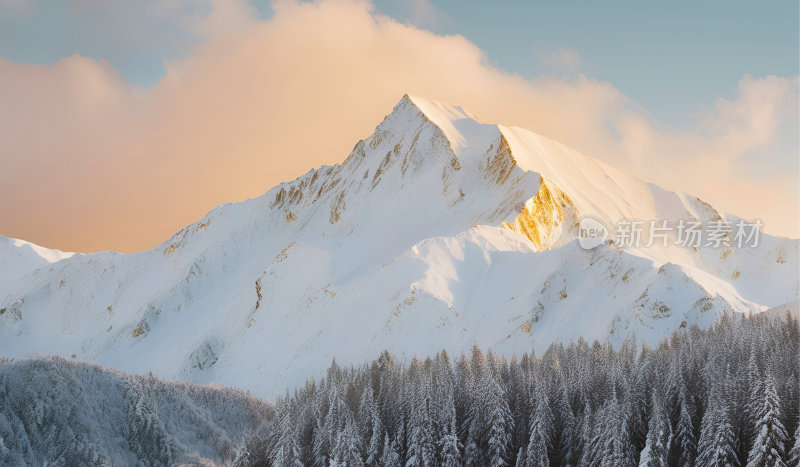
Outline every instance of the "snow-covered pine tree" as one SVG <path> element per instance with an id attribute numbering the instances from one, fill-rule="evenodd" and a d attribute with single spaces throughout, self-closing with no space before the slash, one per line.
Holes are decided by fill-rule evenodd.
<path id="1" fill-rule="evenodd" d="M 443 413 L 441 415 L 443 422 L 446 423 L 446 427 L 439 442 L 439 456 L 442 466 L 451 467 L 461 466 L 461 456 L 462 446 L 458 438 L 456 422 L 456 413 L 452 389 L 448 394 L 445 402 L 442 406 Z"/>
<path id="2" fill-rule="evenodd" d="M 396 427 L 395 434 L 393 438 L 393 448 L 398 455 L 399 459 L 402 465 L 404 457 L 406 457 L 407 438 L 406 436 L 407 432 L 406 415 L 401 415 L 398 423 Z"/>
<path id="3" fill-rule="evenodd" d="M 538 420 L 534 419 L 530 432 L 530 438 L 523 457 L 525 467 L 547 467 L 550 465 L 549 458 L 549 447 L 546 440 L 547 436 Z"/>
<path id="4" fill-rule="evenodd" d="M 325 416 L 323 428 L 323 432 L 328 438 L 328 446 L 334 447 L 339 433 L 341 433 L 351 415 L 343 396 L 342 392 L 346 392 L 346 385 L 332 380 L 329 384 L 329 391 L 328 410 Z M 338 374 L 341 370 L 335 367 L 337 371 L 333 374 Z M 341 391 L 340 384 L 342 385 Z"/>
<path id="5" fill-rule="evenodd" d="M 328 460 L 331 447 L 329 443 L 329 436 L 324 427 L 324 415 L 317 411 L 315 413 L 314 429 L 312 436 L 312 467 L 324 467 L 328 465 Z"/>
<path id="6" fill-rule="evenodd" d="M 639 467 L 666 467 L 668 463 L 669 448 L 672 436 L 669 420 L 660 397 L 654 390 L 651 397 L 651 407 L 645 446 L 640 455 Z"/>
<path id="7" fill-rule="evenodd" d="M 461 352 L 456 364 L 455 373 L 454 402 L 456 410 L 456 419 L 457 427 L 460 429 L 459 434 L 461 439 L 465 439 L 469 423 L 467 419 L 469 415 L 471 405 L 471 397 L 474 380 L 469 360 L 464 352 Z"/>
<path id="8" fill-rule="evenodd" d="M 486 359 L 483 354 L 476 342 L 473 346 L 470 367 L 476 379 L 477 380 L 483 373 L 486 369 Z"/>
<path id="9" fill-rule="evenodd" d="M 794 441 L 792 446 L 787 456 L 787 465 L 792 466 L 800 466 L 800 420 L 798 420 L 798 424 L 793 437 Z"/>
<path id="10" fill-rule="evenodd" d="M 369 466 L 378 466 L 381 456 L 381 440 L 385 431 L 378 415 L 377 408 L 373 405 L 371 409 L 372 428 L 367 449 L 367 457 L 366 464 Z"/>
<path id="11" fill-rule="evenodd" d="M 739 422 L 740 450 L 745 457 L 749 452 L 756 437 L 755 428 L 757 424 L 760 408 L 762 404 L 762 393 L 763 395 L 762 380 L 758 356 L 756 349 L 756 342 L 750 344 L 750 347 L 746 370 L 746 374 L 740 374 L 738 384 L 736 385 L 739 389 L 735 394 L 739 396 L 737 401 L 742 405 L 742 409 L 733 420 Z M 733 389 L 734 388 L 729 388 L 729 392 Z"/>
<path id="12" fill-rule="evenodd" d="M 436 356 L 433 363 L 432 376 L 430 380 L 431 390 L 431 407 L 430 411 L 433 425 L 433 434 L 437 449 L 440 449 L 440 442 L 449 431 L 451 424 L 455 422 L 455 396 L 454 391 L 455 377 L 448 353 L 443 351 Z"/>
<path id="13" fill-rule="evenodd" d="M 599 454 L 599 443 L 602 438 L 594 436 L 595 422 L 595 417 L 588 400 L 585 404 L 583 415 L 581 419 L 581 438 L 582 444 L 580 465 L 594 465 L 595 460 Z"/>
<path id="14" fill-rule="evenodd" d="M 515 354 L 511 359 L 508 365 L 508 372 L 506 388 L 510 409 L 514 417 L 514 429 L 512 433 L 511 444 L 511 448 L 512 452 L 519 452 L 520 448 L 524 449 L 528 441 L 529 417 L 533 410 L 529 407 L 530 403 L 527 394 L 525 375 Z"/>
<path id="15" fill-rule="evenodd" d="M 352 420 L 348 420 L 344 429 L 339 432 L 336 437 L 336 442 L 331 454 L 330 467 L 364 467 L 361 451 L 360 439 L 356 425 Z"/>
<path id="16" fill-rule="evenodd" d="M 411 408 L 411 417 L 409 421 L 408 435 L 407 458 L 406 467 L 427 466 L 432 466 L 435 462 L 435 450 L 431 418 L 429 411 L 430 400 L 427 394 L 425 385 L 415 388 L 415 402 Z"/>
<path id="17" fill-rule="evenodd" d="M 723 467 L 740 465 L 736 451 L 737 441 L 734 430 L 730 420 L 730 410 L 725 399 L 721 395 L 722 390 L 713 386 L 701 426 L 701 433 L 698 444 L 697 464 L 704 466 L 716 466 Z M 715 383 L 718 385 L 723 383 Z"/>
<path id="18" fill-rule="evenodd" d="M 553 416 L 545 393 L 541 384 L 537 393 L 536 409 L 531 422 L 529 440 L 525 454 L 525 467 L 546 467 L 550 465 L 550 456 L 553 450 Z"/>
<path id="19" fill-rule="evenodd" d="M 299 445 L 297 428 L 295 424 L 295 418 L 289 401 L 285 401 L 279 405 L 278 412 L 278 420 L 279 420 L 275 434 L 275 441 L 272 450 L 271 460 L 274 466 L 289 467 L 302 467 L 300 447 Z"/>
<path id="20" fill-rule="evenodd" d="M 649 431 L 648 422 L 650 415 L 650 404 L 652 393 L 654 387 L 661 388 L 661 382 L 657 380 L 662 375 L 653 375 L 651 369 L 653 354 L 646 346 L 642 351 L 638 361 L 629 361 L 630 368 L 628 372 L 632 373 L 633 380 L 630 391 L 626 397 L 626 403 L 628 407 L 630 436 L 633 450 L 637 453 L 644 449 Z M 634 356 L 628 356 L 631 360 L 635 359 L 635 346 L 627 352 L 632 352 Z"/>
<path id="21" fill-rule="evenodd" d="M 635 465 L 631 448 L 627 418 L 628 414 L 622 409 L 623 405 L 619 402 L 615 393 L 599 412 L 596 427 L 595 436 L 602 439 L 597 444 L 600 448 L 600 460 L 598 466 L 603 467 L 622 467 Z"/>
<path id="22" fill-rule="evenodd" d="M 783 460 L 784 448 L 787 437 L 786 431 L 780 420 L 780 405 L 773 377 L 768 372 L 761 386 L 763 390 L 762 403 L 758 415 L 758 421 L 754 430 L 756 436 L 748 457 L 747 467 L 786 466 Z"/>
<path id="23" fill-rule="evenodd" d="M 759 414 L 763 400 L 762 399 L 761 377 L 756 353 L 755 344 L 751 344 L 750 355 L 748 359 L 747 370 L 747 403 L 744 413 L 746 428 L 745 434 L 751 444 L 755 435 L 753 430 L 757 423 Z"/>
<path id="24" fill-rule="evenodd" d="M 377 361 L 376 369 L 377 374 L 373 377 L 377 379 L 377 392 L 374 396 L 378 410 L 378 415 L 383 425 L 384 430 L 392 437 L 396 436 L 397 429 L 401 423 L 401 418 L 403 411 L 404 402 L 401 396 L 401 390 L 402 380 L 398 365 L 392 355 L 385 351 L 380 356 Z"/>
<path id="25" fill-rule="evenodd" d="M 127 431 L 126 435 L 129 444 L 134 452 L 143 458 L 153 459 L 155 462 L 167 464 L 177 457 L 177 449 L 174 437 L 169 434 L 159 416 L 155 396 L 150 390 L 154 380 L 130 376 L 128 379 L 130 386 L 128 390 L 127 424 Z M 44 414 L 38 411 L 34 412 L 37 422 L 42 421 Z M 55 440 L 51 438 L 50 445 L 56 445 Z M 55 425 L 50 426 L 54 429 Z"/>
<path id="26" fill-rule="evenodd" d="M 556 438 L 557 442 L 554 442 L 555 456 L 555 463 L 569 467 L 575 464 L 577 460 L 576 456 L 578 444 L 575 417 L 572 410 L 567 389 L 563 381 L 559 385 L 559 395 L 555 402 L 554 417 L 554 424 L 557 428 L 558 432 Z"/>
<path id="27" fill-rule="evenodd" d="M 465 425 L 462 429 L 465 435 L 464 447 L 465 445 L 464 458 L 465 465 L 481 465 L 486 463 L 485 456 L 484 442 L 488 429 L 487 412 L 488 403 L 485 392 L 484 385 L 487 378 L 482 375 L 474 384 L 469 396 L 471 401 L 467 408 L 467 414 L 464 421 Z"/>
<path id="28" fill-rule="evenodd" d="M 377 410 L 377 406 L 375 402 L 373 390 L 370 384 L 365 384 L 361 392 L 360 398 L 356 414 L 357 425 L 362 442 L 367 443 L 371 437 L 373 422 L 373 413 Z"/>
<path id="29" fill-rule="evenodd" d="M 697 441 L 694 426 L 694 407 L 685 385 L 682 382 L 679 392 L 679 416 L 676 428 L 673 442 L 679 452 L 678 463 L 679 467 L 689 467 L 693 465 L 697 450 Z"/>
<path id="30" fill-rule="evenodd" d="M 509 450 L 514 421 L 508 405 L 504 389 L 489 372 L 485 372 L 483 378 L 485 382 L 483 386 L 486 407 L 488 411 L 486 418 L 488 425 L 487 441 L 486 442 L 489 460 L 492 466 L 501 466 L 508 465 L 510 458 Z"/>
<path id="31" fill-rule="evenodd" d="M 387 433 L 384 437 L 384 442 L 381 456 L 380 461 L 378 465 L 385 467 L 401 467 L 401 461 L 400 456 L 397 451 L 396 443 L 390 441 L 389 435 Z"/>
<path id="32" fill-rule="evenodd" d="M 461 444 L 456 433 L 456 429 L 455 424 L 453 424 L 450 431 L 444 435 L 441 444 L 440 456 L 441 460 L 441 465 L 445 467 L 454 467 L 462 465 L 461 462 Z"/>

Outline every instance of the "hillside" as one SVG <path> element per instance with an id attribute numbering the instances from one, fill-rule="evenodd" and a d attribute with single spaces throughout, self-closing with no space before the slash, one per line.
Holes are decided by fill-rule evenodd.
<path id="1" fill-rule="evenodd" d="M 29 465 L 208 465 L 231 463 L 244 439 L 262 423 L 273 418 L 273 408 L 268 404 L 238 390 L 222 387 L 205 387 L 190 383 L 161 381 L 151 376 L 137 376 L 82 363 L 69 362 L 59 358 L 39 359 L 0 362 L 0 464 L 6 466 Z"/>

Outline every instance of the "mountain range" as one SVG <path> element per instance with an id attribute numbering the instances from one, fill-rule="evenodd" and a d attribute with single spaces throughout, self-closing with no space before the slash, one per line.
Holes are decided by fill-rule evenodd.
<path id="1" fill-rule="evenodd" d="M 431 355 L 444 348 L 453 354 L 476 345 L 509 355 L 579 339 L 608 339 L 617 346 L 627 339 L 654 344 L 683 326 L 711 326 L 722 314 L 796 310 L 798 306 L 798 241 L 757 232 L 757 246 L 735 245 L 736 225 L 745 222 L 691 195 L 665 190 L 526 129 L 484 123 L 461 108 L 406 94 L 369 137 L 358 142 L 342 163 L 313 170 L 248 201 L 221 205 L 152 250 L 128 255 L 110 251 L 87 254 L 53 251 L 22 240 L 0 237 L 0 355 L 11 358 L 34 354 L 57 355 L 137 373 L 151 372 L 158 377 L 224 383 L 270 398 L 322 375 L 333 359 L 342 364 L 360 364 L 375 358 L 385 349 L 399 356 Z M 713 224 L 731 226 L 719 245 L 685 243 L 674 227 L 651 246 L 645 245 L 651 220 L 657 225 L 699 222 L 707 238 Z M 582 220 L 591 219 L 611 234 L 592 249 L 581 247 Z M 614 232 L 635 222 L 645 228 L 640 245 L 613 240 Z"/>

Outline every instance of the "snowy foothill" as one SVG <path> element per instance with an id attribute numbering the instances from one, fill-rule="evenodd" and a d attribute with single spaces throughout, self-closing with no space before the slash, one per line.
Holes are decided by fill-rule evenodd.
<path id="1" fill-rule="evenodd" d="M 230 465 L 241 445 L 260 425 L 274 416 L 274 408 L 269 404 L 239 390 L 223 387 L 208 387 L 186 382 L 165 381 L 149 376 L 130 375 L 119 371 L 57 358 L 36 358 L 17 361 L 0 360 L 0 466 L 48 465 Z"/>

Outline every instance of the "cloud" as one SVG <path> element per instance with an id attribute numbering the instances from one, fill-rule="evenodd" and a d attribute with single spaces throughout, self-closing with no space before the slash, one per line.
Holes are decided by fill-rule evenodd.
<path id="1" fill-rule="evenodd" d="M 800 89 L 800 77 L 789 78 L 773 76 L 757 79 L 747 75 L 738 82 L 739 95 L 733 100 L 717 99 L 715 108 L 699 118 L 693 130 L 685 133 L 664 130 L 640 114 L 627 115 L 617 121 L 622 137 L 615 162 L 631 168 L 638 175 L 666 187 L 692 193 L 729 212 L 751 219 L 759 218 L 764 220 L 768 232 L 796 237 L 800 236 L 798 177 L 800 166 L 798 159 L 798 93 Z M 605 151 L 614 151 L 613 145 Z"/>
<path id="2" fill-rule="evenodd" d="M 258 17 L 258 11 L 246 0 L 205 0 L 197 3 L 207 4 L 210 12 L 196 13 L 183 19 L 180 23 L 184 28 L 200 37 L 208 39 L 215 36 L 237 32 L 251 25 Z"/>
<path id="3" fill-rule="evenodd" d="M 583 64 L 583 60 L 578 51 L 570 47 L 559 47 L 548 53 L 539 52 L 535 54 L 538 64 L 546 70 L 559 73 L 569 74 L 578 72 Z"/>
<path id="4" fill-rule="evenodd" d="M 579 75 L 567 81 L 543 76 L 531 80 L 491 67 L 484 52 L 463 37 L 436 35 L 376 14 L 370 2 L 327 0 L 317 3 L 276 2 L 272 19 L 259 22 L 247 8 L 223 12 L 219 2 L 197 27 L 208 27 L 209 41 L 195 47 L 185 58 L 166 62 L 166 76 L 149 89 L 132 86 L 107 63 L 73 55 L 49 67 L 0 61 L 0 135 L 2 143 L 0 182 L 0 233 L 63 249 L 84 251 L 108 248 L 131 251 L 152 247 L 218 204 L 259 195 L 281 181 L 291 179 L 313 167 L 342 161 L 359 138 L 365 138 L 406 91 L 464 106 L 483 120 L 531 128 L 667 188 L 693 193 L 723 209 L 747 217 L 762 217 L 768 231 L 798 236 L 796 140 L 798 78 L 742 78 L 737 99 L 717 101 L 716 107 L 697 117 L 691 132 L 664 128 L 611 84 Z M 758 181 L 751 176 L 753 169 L 764 165 L 787 168 L 776 173 L 762 172 Z M 230 20 L 237 28 L 220 27 Z"/>
<path id="5" fill-rule="evenodd" d="M 450 20 L 449 16 L 437 8 L 428 0 L 395 0 L 395 3 L 405 10 L 412 25 L 423 28 L 432 28 L 449 24 Z"/>

